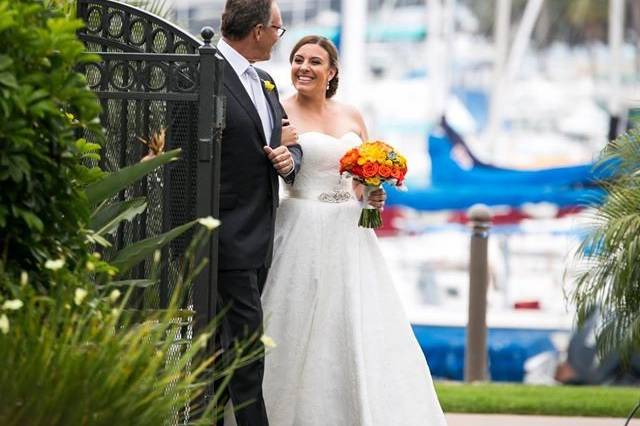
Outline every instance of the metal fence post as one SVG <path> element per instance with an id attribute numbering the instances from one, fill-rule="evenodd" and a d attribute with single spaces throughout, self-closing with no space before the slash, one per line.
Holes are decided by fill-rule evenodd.
<path id="1" fill-rule="evenodd" d="M 209 26 L 202 28 L 201 33 L 204 43 L 199 49 L 200 60 L 200 85 L 198 119 L 198 172 L 197 211 L 199 216 L 208 216 L 219 217 L 220 182 L 221 175 L 221 140 L 225 114 L 222 94 L 222 61 L 217 55 L 217 50 L 211 43 L 215 32 Z M 194 290 L 194 304 L 196 312 L 196 330 L 201 329 L 211 323 L 216 315 L 218 272 L 218 231 L 215 230 L 201 255 L 208 258 L 207 265 L 197 278 Z M 214 384 L 210 383 L 196 405 L 206 406 L 214 394 Z M 214 340 L 209 340 L 207 347 L 208 355 L 212 355 L 214 351 Z"/>
<path id="2" fill-rule="evenodd" d="M 488 380 L 487 351 L 487 327 L 486 320 L 488 273 L 488 263 L 487 248 L 491 217 L 488 208 L 483 205 L 475 205 L 469 211 L 469 215 L 472 225 L 472 233 L 470 245 L 468 319 L 466 334 L 464 377 L 465 382 L 484 381 Z"/>
<path id="3" fill-rule="evenodd" d="M 214 216 L 213 207 L 216 195 L 213 180 L 214 170 L 213 151 L 214 117 L 215 75 L 216 49 L 210 43 L 215 32 L 209 27 L 204 27 L 201 32 L 204 43 L 198 50 L 200 56 L 199 83 L 198 127 L 197 132 L 198 141 L 197 192 L 197 206 L 196 213 L 198 217 Z M 211 293 L 216 291 L 217 285 L 217 256 L 215 265 L 211 264 L 213 250 L 217 255 L 216 244 L 216 238 L 214 235 L 198 257 L 205 256 L 208 260 L 208 264 L 195 280 L 193 299 L 196 315 L 196 328 L 201 329 L 211 321 Z"/>

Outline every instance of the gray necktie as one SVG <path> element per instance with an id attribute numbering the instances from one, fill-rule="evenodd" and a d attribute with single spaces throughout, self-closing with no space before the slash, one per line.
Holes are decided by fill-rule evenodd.
<path id="1" fill-rule="evenodd" d="M 249 65 L 245 72 L 249 78 L 252 99 L 261 120 L 262 125 L 267 143 L 269 146 L 272 132 L 272 120 L 269 111 L 269 107 L 266 98 L 262 89 L 262 83 L 254 67 Z"/>

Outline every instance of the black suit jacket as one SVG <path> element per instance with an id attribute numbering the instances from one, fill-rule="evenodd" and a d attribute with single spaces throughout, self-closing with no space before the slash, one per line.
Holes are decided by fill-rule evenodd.
<path id="1" fill-rule="evenodd" d="M 220 214 L 221 223 L 219 238 L 219 270 L 236 270 L 255 269 L 270 266 L 272 257 L 275 218 L 278 201 L 279 184 L 278 175 L 263 149 L 267 143 L 258 113 L 250 97 L 230 64 L 225 59 L 224 78 L 224 94 L 226 98 L 226 123 L 222 138 L 222 148 Z M 281 144 L 283 109 L 279 101 L 277 89 L 268 90 L 262 86 L 274 120 L 274 127 L 269 145 L 274 148 Z M 295 169 L 285 180 L 291 183 L 300 167 L 302 151 L 299 146 L 288 147 L 294 157 Z M 256 69 L 261 80 L 273 82 L 271 76 L 263 70 Z"/>

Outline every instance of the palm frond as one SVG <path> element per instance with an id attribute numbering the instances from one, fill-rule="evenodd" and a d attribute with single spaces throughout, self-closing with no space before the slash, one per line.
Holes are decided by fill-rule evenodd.
<path id="1" fill-rule="evenodd" d="M 632 350 L 640 348 L 640 131 L 633 130 L 612 141 L 603 152 L 599 164 L 611 168 L 612 174 L 611 180 L 603 184 L 607 194 L 605 201 L 593 214 L 592 220 L 593 228 L 578 250 L 578 255 L 584 269 L 579 272 L 576 287 L 571 298 L 576 303 L 579 323 L 583 323 L 596 309 L 601 317 L 601 327 L 596 331 L 601 355 L 616 350 L 628 355 Z"/>
<path id="2" fill-rule="evenodd" d="M 172 20 L 174 16 L 174 11 L 172 6 L 172 2 L 168 0 L 126 0 L 126 4 L 127 3 L 133 6 L 138 7 L 147 11 L 164 19 L 168 20 Z"/>
<path id="3" fill-rule="evenodd" d="M 640 130 L 636 129 L 632 129 L 609 143 L 602 152 L 601 158 L 597 165 L 602 166 L 608 163 L 615 170 L 618 177 L 637 175 L 640 170 L 640 144 L 638 141 L 640 138 Z"/>

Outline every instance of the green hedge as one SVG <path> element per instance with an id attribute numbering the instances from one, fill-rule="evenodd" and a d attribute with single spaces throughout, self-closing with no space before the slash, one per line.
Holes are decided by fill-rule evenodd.
<path id="1" fill-rule="evenodd" d="M 83 44 L 76 39 L 76 31 L 82 24 L 40 1 L 34 0 L 0 0 L 0 189 L 0 259 L 11 269 L 40 269 L 46 259 L 66 258 L 72 262 L 84 252 L 82 231 L 89 218 L 89 206 L 82 189 L 100 172 L 82 167 L 82 158 L 95 156 L 90 145 L 76 137 L 79 128 L 89 128 L 100 140 L 101 130 L 98 120 L 101 107 L 87 85 L 84 76 L 74 70 L 79 63 L 96 59 L 85 54 Z"/>

